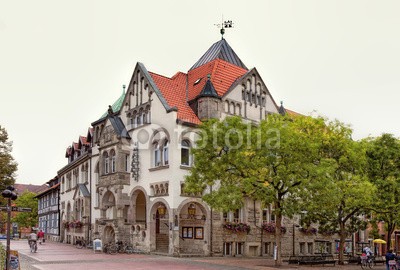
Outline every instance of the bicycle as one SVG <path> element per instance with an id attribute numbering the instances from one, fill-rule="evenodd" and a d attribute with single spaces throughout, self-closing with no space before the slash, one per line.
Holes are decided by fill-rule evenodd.
<path id="1" fill-rule="evenodd" d="M 105 244 L 104 244 L 103 248 L 103 252 L 108 254 L 115 255 L 117 253 L 118 249 L 117 250 L 117 245 L 113 244 L 110 242 Z"/>
<path id="2" fill-rule="evenodd" d="M 30 252 L 32 253 L 36 253 L 37 251 L 37 242 L 35 241 L 31 241 L 30 244 Z"/>
<path id="3" fill-rule="evenodd" d="M 86 241 L 82 239 L 78 239 L 76 242 L 76 248 L 81 249 L 85 247 L 86 247 Z"/>
<path id="4" fill-rule="evenodd" d="M 375 264 L 374 261 L 374 257 L 372 256 L 360 256 L 361 262 L 361 268 L 364 269 L 370 268 L 371 269 L 373 268 Z"/>
<path id="5" fill-rule="evenodd" d="M 397 261 L 395 260 L 390 260 L 388 261 L 389 267 L 389 269 L 392 270 L 398 270 L 397 263 Z"/>

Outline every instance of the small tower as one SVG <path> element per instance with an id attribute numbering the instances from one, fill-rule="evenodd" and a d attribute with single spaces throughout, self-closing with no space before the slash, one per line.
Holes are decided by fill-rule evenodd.
<path id="1" fill-rule="evenodd" d="M 191 106 L 197 111 L 197 115 L 200 120 L 207 120 L 211 118 L 221 118 L 221 99 L 218 95 L 212 83 L 209 74 L 208 79 L 199 95 L 195 99 L 191 101 Z"/>

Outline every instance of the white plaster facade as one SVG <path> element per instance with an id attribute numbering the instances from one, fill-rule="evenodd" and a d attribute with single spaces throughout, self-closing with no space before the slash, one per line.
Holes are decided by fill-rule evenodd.
<path id="1" fill-rule="evenodd" d="M 62 224 L 76 220 L 85 224 L 80 228 L 61 228 L 61 241 L 73 244 L 79 238 L 91 240 L 98 238 L 104 242 L 126 241 L 142 252 L 160 252 L 172 255 L 245 255 L 249 256 L 272 255 L 274 236 L 261 231 L 262 222 L 273 222 L 272 209 L 262 207 L 260 203 L 248 200 L 243 209 L 225 214 L 213 211 L 198 196 L 185 194 L 182 189 L 184 179 L 193 161 L 188 150 L 196 143 L 196 125 L 200 122 L 199 115 L 212 115 L 222 118 L 231 115 L 239 115 L 249 121 L 258 122 L 271 113 L 278 113 L 279 109 L 262 79 L 255 68 L 250 70 L 243 65 L 238 66 L 215 56 L 210 61 L 202 63 L 202 59 L 186 74 L 178 73 L 170 79 L 147 71 L 143 64 L 138 63 L 133 71 L 129 85 L 121 97 L 102 118 L 94 122 L 86 138 L 90 146 L 88 152 L 81 151 L 79 156 L 58 172 L 61 182 L 61 214 Z M 315 236 L 302 237 L 300 233 L 295 237 L 289 228 L 288 233 L 283 236 L 283 255 L 289 255 L 293 249 L 306 253 L 313 253 Z M 250 233 L 233 234 L 222 228 L 225 221 L 241 222 L 251 225 Z M 232 75 L 227 87 L 214 69 Z M 213 73 L 208 78 L 211 83 L 206 90 L 208 70 L 203 67 L 215 63 L 216 68 L 210 69 Z M 231 53 L 226 41 L 222 40 L 212 46 L 217 45 Z M 319 236 L 320 239 L 330 239 L 331 250 L 335 249 L 331 237 Z M 283 224 L 290 228 L 292 221 L 285 219 Z M 202 87 L 197 88 L 200 81 Z"/>

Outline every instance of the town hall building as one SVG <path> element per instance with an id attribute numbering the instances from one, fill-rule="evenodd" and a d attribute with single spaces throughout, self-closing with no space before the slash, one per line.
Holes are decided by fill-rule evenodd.
<path id="1" fill-rule="evenodd" d="M 60 183 L 60 240 L 74 245 L 80 238 L 90 242 L 97 238 L 104 243 L 126 241 L 139 251 L 163 253 L 172 256 L 194 255 L 209 256 L 256 256 L 273 254 L 274 235 L 264 230 L 262 224 L 274 224 L 275 218 L 272 207 L 250 200 L 245 202 L 243 208 L 226 214 L 212 209 L 201 199 L 201 194 L 186 194 L 184 190 L 184 180 L 194 161 L 190 149 L 195 146 L 198 135 L 197 127 L 201 122 L 211 118 L 223 119 L 234 115 L 255 123 L 266 118 L 269 114 L 292 113 L 276 103 L 256 68 L 248 68 L 233 50 L 224 38 L 211 46 L 186 73 L 178 72 L 170 78 L 147 70 L 144 64 L 136 63 L 129 84 L 116 102 L 109 107 L 106 113 L 92 123 L 87 134 L 67 148 L 68 164 L 57 172 Z M 284 218 L 283 224 L 288 230 L 282 235 L 283 255 L 298 254 L 313 254 L 317 251 L 333 254 L 337 245 L 332 237 L 318 234 L 303 235 L 295 225 L 298 221 Z M 227 222 L 245 224 L 249 229 L 242 232 L 233 232 L 223 227 Z"/>

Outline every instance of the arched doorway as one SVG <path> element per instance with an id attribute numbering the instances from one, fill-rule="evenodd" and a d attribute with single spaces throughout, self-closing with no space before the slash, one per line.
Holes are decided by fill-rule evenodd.
<path id="1" fill-rule="evenodd" d="M 156 246 L 156 250 L 157 252 L 168 253 L 169 247 L 169 233 L 168 216 L 168 212 L 167 208 L 165 204 L 160 202 L 158 204 L 154 214 L 155 220 L 155 224 Z"/>
<path id="2" fill-rule="evenodd" d="M 115 243 L 116 241 L 114 228 L 111 226 L 107 226 L 104 228 L 103 239 L 103 243 Z"/>
<path id="3" fill-rule="evenodd" d="M 105 209 L 105 218 L 111 220 L 116 218 L 116 211 L 117 213 L 115 198 L 114 194 L 110 191 L 107 191 L 104 195 L 102 201 L 102 205 Z"/>
<path id="4" fill-rule="evenodd" d="M 206 209 L 203 204 L 195 201 L 185 201 L 181 206 L 179 210 L 179 230 L 180 234 L 179 243 L 179 247 L 180 253 L 186 254 L 207 255 L 209 251 L 208 241 L 209 233 L 208 231 L 209 225 L 207 218 L 208 214 Z"/>

